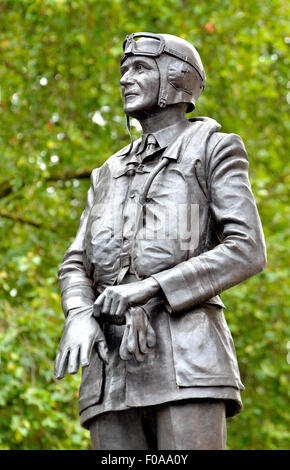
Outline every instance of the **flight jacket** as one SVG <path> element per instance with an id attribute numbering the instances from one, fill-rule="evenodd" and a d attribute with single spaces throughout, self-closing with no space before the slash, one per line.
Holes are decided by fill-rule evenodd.
<path id="1" fill-rule="evenodd" d="M 73 243 L 66 253 L 59 271 L 59 279 L 62 296 L 62 304 L 65 315 L 73 308 L 91 305 L 98 295 L 99 287 L 114 285 L 124 264 L 124 259 L 130 260 L 130 270 L 139 280 L 152 276 L 160 285 L 160 297 L 166 308 L 160 307 L 168 318 L 170 328 L 175 375 L 177 387 L 212 386 L 230 386 L 243 389 L 240 377 L 233 341 L 223 313 L 223 304 L 219 296 L 221 292 L 243 281 L 264 269 L 266 262 L 265 242 L 260 220 L 248 176 L 248 157 L 242 140 L 238 135 L 221 133 L 219 124 L 211 118 L 194 118 L 189 121 L 183 132 L 166 148 L 161 157 L 169 158 L 169 163 L 155 177 L 148 192 L 145 203 L 141 203 L 142 188 L 153 167 L 146 163 L 136 166 L 135 178 L 140 178 L 140 192 L 136 196 L 136 227 L 131 253 L 124 252 L 123 225 L 124 206 L 130 195 L 130 177 L 127 172 L 129 163 L 140 142 L 136 141 L 130 154 L 127 147 L 112 155 L 103 165 L 92 172 L 86 207 L 81 217 L 79 229 Z M 101 400 L 103 368 L 100 360 L 96 354 L 91 365 L 83 369 L 79 403 L 81 411 Z"/>

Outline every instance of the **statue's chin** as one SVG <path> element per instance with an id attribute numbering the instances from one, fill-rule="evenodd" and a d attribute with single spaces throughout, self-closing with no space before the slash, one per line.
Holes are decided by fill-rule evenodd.
<path id="1" fill-rule="evenodd" d="M 149 116 L 155 114 L 156 110 L 160 112 L 160 108 L 157 104 L 153 105 L 152 104 L 149 106 L 138 106 L 124 105 L 123 109 L 125 114 L 132 118 L 141 119 L 147 118 Z"/>
<path id="2" fill-rule="evenodd" d="M 140 106 L 129 103 L 126 103 L 124 106 L 124 112 L 128 115 L 134 117 L 137 115 L 135 114 L 144 113 L 142 112 L 146 109 L 145 108 L 144 106 Z"/>

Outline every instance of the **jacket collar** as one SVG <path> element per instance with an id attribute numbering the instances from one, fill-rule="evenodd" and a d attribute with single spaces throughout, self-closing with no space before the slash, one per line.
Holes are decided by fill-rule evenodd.
<path id="1" fill-rule="evenodd" d="M 165 149 L 163 156 L 168 158 L 173 161 L 178 161 L 180 157 L 181 149 L 192 136 L 196 129 L 197 132 L 200 125 L 206 125 L 219 131 L 220 125 L 215 120 L 205 117 L 195 117 L 184 122 L 179 122 L 153 133 L 161 149 Z M 115 160 L 113 175 L 116 178 L 125 174 L 128 170 L 128 166 L 130 163 L 135 164 L 138 172 L 138 166 L 142 168 L 142 172 L 151 172 L 152 167 L 147 168 L 146 164 L 140 164 L 137 154 L 142 144 L 142 138 L 143 136 L 143 142 L 146 142 L 146 137 L 144 135 L 133 143 L 132 149 L 129 155 L 127 155 L 130 146 L 129 145 L 122 149 L 114 155 L 114 157 L 120 157 Z"/>
<path id="2" fill-rule="evenodd" d="M 180 121 L 158 131 L 151 133 L 155 138 L 157 142 L 160 149 L 164 149 L 168 147 L 180 134 L 190 126 L 189 120 L 184 121 Z M 135 157 L 143 151 L 146 143 L 147 138 L 149 134 L 143 134 L 140 138 L 133 143 L 133 147 L 130 153 L 130 159 L 125 163 L 135 163 L 140 161 Z M 129 149 L 130 145 L 128 145 L 117 152 L 114 156 L 122 157 L 122 156 L 126 155 Z"/>

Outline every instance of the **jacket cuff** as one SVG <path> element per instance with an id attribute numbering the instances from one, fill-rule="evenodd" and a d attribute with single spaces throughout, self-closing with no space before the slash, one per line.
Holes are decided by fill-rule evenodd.
<path id="1" fill-rule="evenodd" d="M 170 308 L 167 308 L 168 311 L 176 312 L 181 311 L 192 306 L 192 294 L 191 289 L 188 285 L 182 271 L 179 267 L 175 267 L 161 272 L 150 276 L 157 281 L 165 296 Z"/>
<path id="2" fill-rule="evenodd" d="M 218 292 L 213 284 L 212 276 L 210 274 L 210 270 L 205 260 L 199 262 L 197 267 L 197 260 L 191 260 L 179 264 L 179 265 L 151 276 L 158 282 L 166 298 L 172 312 L 179 312 L 190 308 L 194 306 L 210 300 L 211 298 L 215 297 Z M 218 300 L 218 305 L 223 306 L 222 302 Z"/>
<path id="3" fill-rule="evenodd" d="M 81 296 L 75 296 L 64 299 L 62 299 L 62 307 L 65 317 L 67 317 L 70 310 L 77 308 L 86 307 L 92 306 L 94 302 L 93 299 Z"/>

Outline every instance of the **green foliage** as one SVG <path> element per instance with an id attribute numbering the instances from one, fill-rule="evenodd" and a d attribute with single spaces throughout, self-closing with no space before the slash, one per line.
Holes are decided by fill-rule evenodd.
<path id="1" fill-rule="evenodd" d="M 228 422 L 228 444 L 230 449 L 289 449 L 287 429 L 287 372 L 290 353 L 287 326 L 287 300 L 289 296 L 286 253 L 287 218 L 287 147 L 289 133 L 287 75 L 288 70 L 286 26 L 289 13 L 286 1 L 230 0 L 205 1 L 175 0 L 126 0 L 17 0 L 0 2 L 0 113 L 1 119 L 0 140 L 1 162 L 0 191 L 1 264 L 0 269 L 0 347 L 1 361 L 0 390 L 0 449 L 84 449 L 89 447 L 89 435 L 78 425 L 77 406 L 78 375 L 58 382 L 53 378 L 53 363 L 63 321 L 56 277 L 57 268 L 76 231 L 89 184 L 88 173 L 127 142 L 119 86 L 119 62 L 122 42 L 126 34 L 136 31 L 166 32 L 182 36 L 192 42 L 200 52 L 207 74 L 207 87 L 197 106 L 197 115 L 208 115 L 222 123 L 224 132 L 236 132 L 244 139 L 250 157 L 250 175 L 266 235 L 269 263 L 265 272 L 224 294 L 223 299 L 228 306 L 226 315 L 233 333 L 246 390 L 243 395 L 245 411 Z"/>

